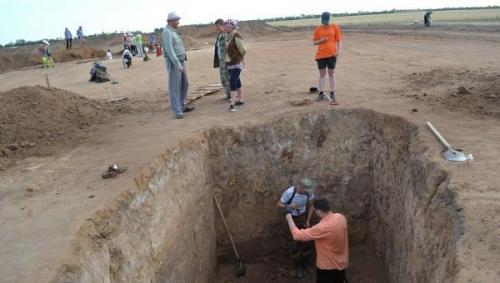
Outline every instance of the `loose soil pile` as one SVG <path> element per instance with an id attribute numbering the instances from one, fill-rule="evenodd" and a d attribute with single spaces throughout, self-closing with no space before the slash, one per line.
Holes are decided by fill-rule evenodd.
<path id="1" fill-rule="evenodd" d="M 37 155 L 44 155 L 48 153 L 47 146 L 79 144 L 86 141 L 88 137 L 85 130 L 95 125 L 109 121 L 112 117 L 109 113 L 100 103 L 71 92 L 55 88 L 47 88 L 39 86 L 33 87 L 20 87 L 0 94 L 0 106 L 2 110 L 0 114 L 0 168 L 12 164 L 15 158 Z"/>
<path id="2" fill-rule="evenodd" d="M 471 70 L 464 68 L 456 69 L 440 68 L 426 72 L 410 74 L 404 78 L 411 91 L 407 96 L 420 100 L 427 104 L 448 109 L 455 111 L 471 113 L 493 117 L 500 119 L 500 72 L 483 69 Z"/>
<path id="3" fill-rule="evenodd" d="M 27 46 L 17 49 L 19 50 L 7 50 L 4 48 L 0 49 L 0 72 L 4 72 L 21 68 L 40 65 L 40 55 L 37 54 L 35 50 L 36 46 Z M 54 49 L 53 58 L 56 64 L 60 62 L 67 62 L 76 60 L 80 60 L 96 58 L 105 58 L 105 48 L 92 48 L 74 49 L 67 51 L 61 47 Z"/>

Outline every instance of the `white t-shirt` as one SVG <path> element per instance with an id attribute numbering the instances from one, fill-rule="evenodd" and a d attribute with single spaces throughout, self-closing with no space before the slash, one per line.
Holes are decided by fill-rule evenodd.
<path id="1" fill-rule="evenodd" d="M 128 57 L 132 58 L 132 53 L 127 49 L 126 49 L 123 51 L 122 58 L 125 58 L 125 56 L 130 56 Z"/>
<path id="2" fill-rule="evenodd" d="M 307 193 L 303 194 L 296 192 L 290 204 L 294 204 L 298 205 L 299 209 L 297 210 L 294 209 L 292 212 L 292 216 L 299 216 L 305 213 L 306 211 L 307 204 L 308 198 Z M 289 201 L 293 194 L 294 188 L 294 186 L 291 186 L 283 192 L 282 197 L 281 195 L 280 201 L 281 203 L 286 205 Z M 315 196 L 314 197 L 314 193 L 310 192 L 309 195 L 309 201 L 313 200 Z"/>
<path id="3" fill-rule="evenodd" d="M 106 56 L 107 60 L 112 60 L 112 53 L 108 51 L 107 53 L 106 51 Z"/>

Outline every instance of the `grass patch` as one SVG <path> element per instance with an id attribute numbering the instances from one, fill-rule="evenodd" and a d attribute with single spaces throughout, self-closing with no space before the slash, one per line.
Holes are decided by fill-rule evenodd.
<path id="1" fill-rule="evenodd" d="M 401 12 L 384 14 L 362 15 L 335 17 L 333 21 L 341 25 L 355 25 L 378 24 L 414 24 L 416 21 L 423 22 L 423 16 L 426 11 L 405 11 Z M 491 9 L 452 10 L 435 11 L 432 16 L 433 22 L 500 22 L 500 8 L 493 8 Z M 276 26 L 301 27 L 306 26 L 315 26 L 320 24 L 320 18 L 314 18 L 310 19 L 306 19 L 283 21 L 274 22 L 269 20 L 268 24 Z"/>

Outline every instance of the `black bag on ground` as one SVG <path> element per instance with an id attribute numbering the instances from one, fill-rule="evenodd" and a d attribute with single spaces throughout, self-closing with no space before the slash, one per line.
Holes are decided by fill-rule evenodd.
<path id="1" fill-rule="evenodd" d="M 90 76 L 91 76 L 89 81 L 95 82 L 99 83 L 108 81 L 110 80 L 107 72 L 107 68 L 103 65 L 98 62 L 94 62 L 94 63 L 90 71 Z"/>

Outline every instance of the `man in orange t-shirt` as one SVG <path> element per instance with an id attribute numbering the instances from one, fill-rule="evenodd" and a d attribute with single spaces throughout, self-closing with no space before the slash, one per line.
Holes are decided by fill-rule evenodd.
<path id="1" fill-rule="evenodd" d="M 291 214 L 286 214 L 286 219 L 288 223 L 290 231 L 294 239 L 298 241 L 309 241 L 314 240 L 317 255 L 316 264 L 317 268 L 316 277 L 316 283 L 343 283 L 346 281 L 345 272 L 348 266 L 349 249 L 348 248 L 348 238 L 347 219 L 341 214 L 331 212 L 329 204 L 325 198 L 320 198 L 313 201 L 313 208 L 315 213 L 320 219 L 319 223 L 310 228 L 304 229 L 298 229 L 294 222 Z"/>
<path id="2" fill-rule="evenodd" d="M 335 24 L 330 24 L 330 13 L 324 12 L 321 17 L 321 22 L 322 24 L 315 29 L 313 37 L 313 44 L 318 46 L 315 58 L 317 62 L 320 74 L 319 85 L 319 94 L 317 101 L 322 101 L 325 97 L 330 100 L 332 105 L 337 105 L 335 94 L 335 69 L 337 58 L 340 53 L 341 49 L 342 34 L 339 26 Z M 324 88 L 326 72 L 327 66 L 330 86 L 330 94 L 325 96 L 324 93 Z"/>

